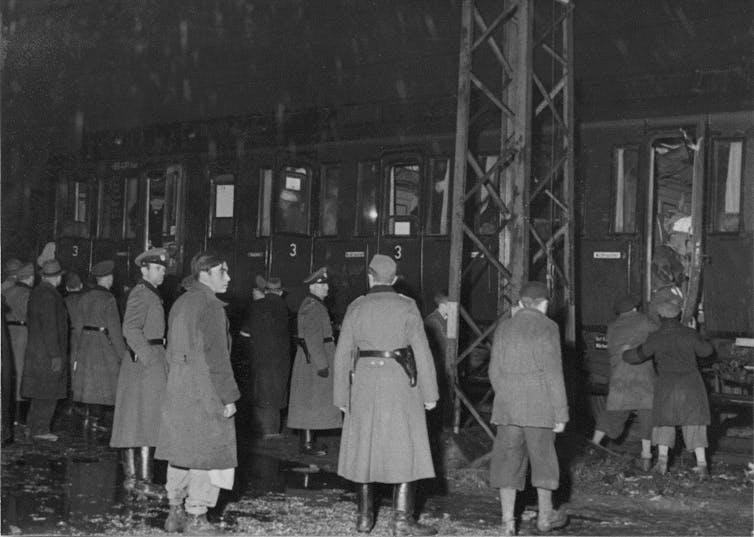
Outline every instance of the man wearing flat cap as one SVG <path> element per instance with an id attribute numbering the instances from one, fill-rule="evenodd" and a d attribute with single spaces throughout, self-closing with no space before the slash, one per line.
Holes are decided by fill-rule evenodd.
<path id="1" fill-rule="evenodd" d="M 388 256 L 377 254 L 370 261 L 368 273 L 369 292 L 350 303 L 345 315 L 336 351 L 334 377 L 334 402 L 345 414 L 338 466 L 338 474 L 358 484 L 356 530 L 367 533 L 373 528 L 375 511 L 374 482 L 394 484 L 393 502 L 394 514 L 390 527 L 393 535 L 433 535 L 437 530 L 414 521 L 415 481 L 435 477 L 428 435 L 425 411 L 435 408 L 438 398 L 436 372 L 420 313 L 414 300 L 398 293 L 392 287 L 396 280 L 396 262 Z"/>
<path id="2" fill-rule="evenodd" d="M 51 423 L 58 399 L 67 398 L 68 378 L 68 364 L 66 359 L 68 348 L 68 324 L 67 315 L 63 299 L 57 289 L 61 282 L 63 273 L 60 263 L 55 259 L 49 259 L 43 262 L 41 270 L 41 281 L 31 292 L 28 304 L 28 332 L 29 338 L 26 351 L 22 379 L 21 396 L 31 399 L 27 423 L 31 435 L 37 440 L 55 441 L 59 438 L 50 431 Z"/>
<path id="3" fill-rule="evenodd" d="M 124 489 L 155 498 L 165 498 L 164 488 L 153 482 L 153 457 L 158 438 L 161 403 L 167 380 L 167 364 L 165 354 L 165 312 L 158 288 L 163 282 L 170 257 L 164 248 L 148 249 L 136 257 L 135 264 L 140 268 L 141 279 L 129 293 L 122 326 L 122 332 L 129 349 L 120 364 L 115 399 L 115 409 L 110 447 L 123 448 Z"/>
<path id="4" fill-rule="evenodd" d="M 489 366 L 489 378 L 495 393 L 491 421 L 498 426 L 493 447 L 490 468 L 490 485 L 499 489 L 502 513 L 502 535 L 516 535 L 514 509 L 517 491 L 525 489 L 528 462 L 531 463 L 531 483 L 537 490 L 539 511 L 536 528 L 542 533 L 564 526 L 567 522 L 566 512 L 553 508 L 552 491 L 559 487 L 559 468 L 555 448 L 555 434 L 562 432 L 569 417 L 562 368 L 559 328 L 556 323 L 547 317 L 549 294 L 546 284 L 535 281 L 524 283 L 520 292 L 519 309 L 509 318 L 500 323 L 495 330 Z"/>
<path id="5" fill-rule="evenodd" d="M 328 452 L 325 446 L 314 444 L 314 430 L 323 430 L 340 428 L 342 423 L 340 411 L 333 403 L 333 379 L 332 374 L 335 346 L 329 314 L 323 301 L 329 293 L 329 276 L 326 268 L 322 267 L 306 278 L 303 283 L 308 285 L 309 293 L 302 302 L 297 315 L 297 325 L 298 333 L 296 339 L 297 349 L 292 372 L 287 424 L 288 428 L 301 430 L 301 452 L 308 455 L 323 456 Z"/>
<path id="6" fill-rule="evenodd" d="M 86 407 L 85 426 L 94 430 L 103 429 L 104 407 L 114 405 L 120 364 L 126 353 L 126 345 L 122 335 L 121 322 L 116 300 L 110 290 L 114 281 L 113 271 L 115 266 L 113 260 L 104 260 L 95 264 L 90 273 L 97 283 L 79 298 L 77 309 L 76 335 L 72 339 L 77 342 L 71 353 L 71 384 L 74 402 L 83 403 Z"/>
<path id="7" fill-rule="evenodd" d="M 653 397 L 653 420 L 652 443 L 658 446 L 658 457 L 653 470 L 661 475 L 667 473 L 669 448 L 674 446 L 677 426 L 681 427 L 686 449 L 694 452 L 697 464 L 692 470 L 700 480 L 710 479 L 705 450 L 708 446 L 707 427 L 710 423 L 710 413 L 706 388 L 697 364 L 697 357 L 705 358 L 713 355 L 714 347 L 694 330 L 680 323 L 681 306 L 673 300 L 656 304 L 656 310 L 660 318 L 660 328 L 648 336 L 645 342 L 636 349 L 630 349 L 628 345 L 624 346 L 623 359 L 631 363 L 642 363 L 654 357 L 654 365 L 658 374 Z"/>
<path id="8" fill-rule="evenodd" d="M 610 358 L 610 375 L 606 408 L 598 415 L 592 442 L 598 445 L 606 435 L 613 440 L 620 437 L 631 414 L 635 413 L 642 446 L 640 465 L 645 472 L 651 468 L 651 440 L 653 397 L 655 378 L 654 366 L 650 361 L 640 364 L 629 364 L 622 359 L 624 345 L 635 348 L 644 342 L 649 334 L 655 331 L 659 326 L 646 315 L 638 311 L 638 298 L 630 296 L 617 298 L 614 309 L 618 317 L 607 326 L 607 345 Z"/>
<path id="9" fill-rule="evenodd" d="M 28 340 L 28 304 L 35 278 L 34 267 L 31 263 L 24 263 L 15 271 L 15 284 L 3 292 L 8 308 L 5 315 L 10 337 L 16 376 L 15 398 L 16 402 L 16 422 L 25 423 L 25 416 L 27 408 L 26 402 L 21 396 L 21 383 L 23 372 L 24 361 Z"/>
<path id="10" fill-rule="evenodd" d="M 280 278 L 274 277 L 265 280 L 261 275 L 256 277 L 256 289 L 262 289 L 264 293 L 260 299 L 251 301 L 247 308 L 240 333 L 243 339 L 245 353 L 249 362 L 249 385 L 248 390 L 251 407 L 252 429 L 264 438 L 270 438 L 280 434 L 280 409 L 287 407 L 288 397 L 287 387 L 291 364 L 290 351 L 291 339 L 289 327 L 289 311 L 283 296 L 283 288 Z"/>

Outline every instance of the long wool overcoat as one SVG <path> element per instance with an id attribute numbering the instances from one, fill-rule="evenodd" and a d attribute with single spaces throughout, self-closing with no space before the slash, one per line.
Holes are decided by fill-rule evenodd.
<path id="1" fill-rule="evenodd" d="M 710 356 L 714 350 L 713 346 L 692 329 L 682 325 L 675 319 L 663 319 L 659 330 L 649 335 L 646 341 L 640 348 L 643 355 L 647 357 L 653 356 L 658 374 L 654 395 L 653 422 L 655 426 L 710 425 L 710 413 L 706 389 L 697 364 L 697 356 L 704 357 Z"/>
<path id="2" fill-rule="evenodd" d="M 68 323 L 66 310 L 62 296 L 48 281 L 42 280 L 31 292 L 28 305 L 28 325 L 29 339 L 26 350 L 21 391 L 23 397 L 42 399 L 61 399 L 67 396 L 68 365 L 67 361 L 68 343 Z M 52 359 L 60 359 L 61 367 L 59 371 L 52 371 Z"/>
<path id="3" fill-rule="evenodd" d="M 333 403 L 333 370 L 335 346 L 328 311 L 323 302 L 314 295 L 308 295 L 302 302 L 297 315 L 298 337 L 305 339 L 312 363 L 307 363 L 303 349 L 298 345 L 292 372 L 287 424 L 288 428 L 318 430 L 340 428 L 342 423 L 341 412 Z M 318 376 L 316 372 L 325 368 L 329 370 L 327 378 Z"/>
<path id="4" fill-rule="evenodd" d="M 563 377 L 559 330 L 557 324 L 538 310 L 531 308 L 521 308 L 512 317 L 499 324 L 495 331 L 489 367 L 489 378 L 495 392 L 491 422 L 500 425 L 514 425 L 522 427 L 541 427 L 552 428 L 556 422 L 568 422 L 568 407 Z"/>
<path id="5" fill-rule="evenodd" d="M 622 345 L 628 345 L 633 348 L 637 347 L 644 342 L 649 334 L 655 331 L 659 327 L 648 316 L 640 312 L 633 310 L 621 314 L 607 327 L 607 343 L 611 369 L 606 407 L 609 410 L 649 410 L 653 408 L 653 396 L 656 377 L 653 364 L 649 362 L 638 364 L 628 364 L 622 358 Z"/>
<path id="6" fill-rule="evenodd" d="M 167 380 L 167 364 L 164 345 L 152 345 L 147 341 L 163 338 L 165 334 L 165 315 L 162 300 L 156 288 L 146 281 L 141 281 L 129 293 L 123 321 L 123 334 L 129 347 L 136 357 L 136 362 L 129 355 L 122 360 L 119 372 L 112 434 L 110 443 L 111 447 L 127 447 L 156 446 L 158 440 L 159 424 L 163 396 Z"/>
<path id="7" fill-rule="evenodd" d="M 82 328 L 81 313 L 79 306 L 81 299 L 86 292 L 85 290 L 69 292 L 64 298 L 64 301 L 69 319 L 69 353 L 71 360 L 71 368 L 74 353 L 78 347 L 78 336 L 81 332 Z"/>
<path id="8" fill-rule="evenodd" d="M 280 296 L 273 293 L 267 293 L 264 298 L 251 302 L 247 311 L 242 330 L 250 335 L 247 357 L 250 363 L 249 386 L 251 404 L 256 407 L 280 409 L 286 407 L 288 400 L 287 390 L 291 364 L 290 348 L 291 340 L 289 325 L 288 309 L 285 300 Z"/>
<path id="9" fill-rule="evenodd" d="M 5 314 L 6 321 L 11 321 L 8 327 L 15 368 L 16 382 L 16 390 L 15 399 L 21 399 L 21 383 L 23 371 L 24 358 L 28 341 L 28 325 L 26 325 L 28 318 L 28 303 L 31 292 L 31 288 L 26 284 L 18 281 L 15 285 L 2 292 L 9 310 Z M 20 322 L 25 324 L 23 325 L 15 324 Z"/>
<path id="10" fill-rule="evenodd" d="M 404 483 L 435 476 L 428 437 L 424 404 L 438 401 L 438 391 L 434 363 L 424 330 L 422 318 L 414 301 L 395 292 L 392 287 L 379 285 L 371 288 L 368 294 L 358 298 L 349 305 L 343 323 L 335 355 L 334 388 L 334 402 L 337 407 L 346 408 L 338 465 L 338 474 L 354 482 Z M 409 346 L 413 348 L 417 369 L 417 384 L 411 388 L 407 374 L 394 359 L 360 357 L 356 363 L 353 375 L 353 385 L 349 387 L 354 354 L 357 349 L 364 350 L 391 351 Z"/>
<path id="11" fill-rule="evenodd" d="M 167 460 L 171 465 L 193 469 L 224 469 L 237 467 L 236 438 L 234 418 L 224 418 L 223 413 L 225 405 L 236 402 L 240 396 L 232 371 L 230 359 L 230 338 L 224 303 L 218 299 L 209 287 L 201 283 L 195 283 L 174 304 L 169 314 L 167 354 L 169 373 L 162 409 L 158 443 L 154 457 Z"/>
<path id="12" fill-rule="evenodd" d="M 71 384 L 74 401 L 93 404 L 114 405 L 120 364 L 127 352 L 121 329 L 121 321 L 115 297 L 108 289 L 96 285 L 80 298 L 77 309 L 80 315 L 80 330 L 74 339 L 77 345 L 72 351 L 71 362 Z M 104 328 L 105 331 L 87 330 L 83 327 Z"/>

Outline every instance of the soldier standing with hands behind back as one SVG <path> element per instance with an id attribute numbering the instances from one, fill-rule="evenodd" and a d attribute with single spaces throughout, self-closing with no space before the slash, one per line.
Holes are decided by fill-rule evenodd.
<path id="1" fill-rule="evenodd" d="M 335 357 L 334 384 L 334 402 L 345 414 L 345 419 L 338 465 L 338 474 L 358 484 L 358 512 L 356 528 L 360 532 L 370 532 L 374 524 L 374 482 L 395 484 L 393 497 L 394 517 L 389 526 L 393 535 L 433 535 L 437 530 L 414 521 L 415 481 L 435 477 L 428 436 L 425 411 L 436 407 L 438 392 L 434 363 L 424 330 L 421 316 L 414 300 L 399 294 L 392 287 L 396 280 L 396 264 L 392 258 L 377 253 L 369 264 L 369 292 L 351 303 L 344 318 Z"/>
<path id="2" fill-rule="evenodd" d="M 128 297 L 123 323 L 123 335 L 131 351 L 122 359 L 118 379 L 113 427 L 110 446 L 116 448 L 123 448 L 124 487 L 142 494 L 161 499 L 166 495 L 162 487 L 153 483 L 153 451 L 158 442 L 159 422 L 162 399 L 167 380 L 167 364 L 165 356 L 165 315 L 162 299 L 157 289 L 163 282 L 169 258 L 166 249 L 156 248 L 145 251 L 134 260 L 140 268 L 142 278 L 131 291 Z M 139 463 L 137 473 L 137 450 Z"/>

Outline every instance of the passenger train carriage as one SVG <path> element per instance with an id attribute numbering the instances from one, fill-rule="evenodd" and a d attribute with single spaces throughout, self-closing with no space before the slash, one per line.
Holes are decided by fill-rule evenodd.
<path id="1" fill-rule="evenodd" d="M 96 133 L 86 136 L 82 156 L 58 168 L 56 220 L 58 255 L 66 266 L 85 272 L 97 259 L 115 258 L 119 283 L 126 287 L 137 275 L 132 259 L 148 246 L 165 246 L 173 255 L 165 296 L 173 296 L 194 252 L 213 247 L 228 256 L 232 280 L 226 298 L 237 313 L 248 299 L 256 274 L 281 276 L 293 311 L 307 292 L 301 281 L 315 267 L 327 265 L 334 276 L 332 310 L 337 323 L 349 302 L 366 290 L 366 267 L 373 253 L 389 254 L 399 263 L 400 291 L 415 298 L 425 314 L 433 308 L 433 293 L 448 286 L 453 136 L 432 134 L 278 145 L 251 122 L 228 122 L 223 129 L 199 123 L 121 133 Z M 684 303 L 684 320 L 722 342 L 718 352 L 742 352 L 751 359 L 751 349 L 733 346 L 754 336 L 754 115 L 750 112 L 599 122 L 580 124 L 576 191 L 577 307 L 586 366 L 594 385 L 607 382 L 606 325 L 613 317 L 613 297 L 626 292 L 641 296 L 645 306 L 660 288 L 680 294 Z M 464 300 L 475 319 L 492 322 L 496 317 L 498 282 L 489 268 L 467 273 Z M 481 189 L 472 226 L 491 245 L 496 243 L 494 219 L 501 218 Z M 478 154 L 485 156 L 485 140 L 481 135 Z M 471 246 L 463 255 L 479 255 Z"/>

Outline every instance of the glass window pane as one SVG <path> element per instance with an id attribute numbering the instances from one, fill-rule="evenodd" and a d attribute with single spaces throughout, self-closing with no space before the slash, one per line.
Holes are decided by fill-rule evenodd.
<path id="1" fill-rule="evenodd" d="M 130 177 L 125 180 L 126 194 L 125 192 L 126 222 L 126 238 L 132 239 L 136 237 L 140 224 L 140 216 L 141 210 L 138 205 L 138 177 Z"/>
<path id="2" fill-rule="evenodd" d="M 421 171 L 419 164 L 396 164 L 388 167 L 385 171 L 387 181 L 388 207 L 388 228 L 387 233 L 391 235 L 409 235 L 417 233 L 417 228 L 419 205 L 419 194 Z"/>
<path id="3" fill-rule="evenodd" d="M 275 216 L 275 232 L 308 234 L 309 206 L 308 197 L 311 173 L 307 168 L 284 167 L 280 177 L 281 184 L 279 186 Z"/>
<path id="4" fill-rule="evenodd" d="M 741 215 L 741 193 L 743 154 L 743 141 L 716 141 L 714 147 L 714 181 L 713 192 L 715 196 L 713 203 L 714 214 L 712 220 L 715 231 L 728 232 L 735 232 L 740 229 Z"/>
<path id="5" fill-rule="evenodd" d="M 427 234 L 440 235 L 446 235 L 448 231 L 449 198 L 450 200 L 449 184 L 450 172 L 449 159 L 433 159 L 430 161 L 431 185 L 431 190 L 427 198 L 426 221 L 426 225 L 425 230 Z"/>
<path id="6" fill-rule="evenodd" d="M 170 239 L 174 241 L 177 231 L 177 215 L 179 208 L 183 170 L 182 166 L 178 165 L 167 166 L 165 194 L 166 198 L 165 217 L 165 230 Z"/>
<path id="7" fill-rule="evenodd" d="M 376 203 L 377 184 L 378 174 L 378 166 L 376 162 L 359 162 L 358 169 L 357 202 L 357 234 L 362 235 L 373 236 L 376 234 L 378 213 Z"/>
<path id="8" fill-rule="evenodd" d="M 73 220 L 76 222 L 87 222 L 87 207 L 88 203 L 89 185 L 86 183 L 77 181 L 74 183 L 73 196 Z"/>
<path id="9" fill-rule="evenodd" d="M 615 188 L 614 233 L 635 233 L 637 229 L 637 213 L 638 175 L 638 148 L 614 148 L 614 180 Z"/>
<path id="10" fill-rule="evenodd" d="M 124 183 L 122 178 L 118 176 L 114 176 L 100 181 L 100 198 L 99 205 L 100 209 L 99 222 L 99 237 L 107 239 L 120 239 L 123 232 L 123 214 L 124 192 Z"/>
<path id="11" fill-rule="evenodd" d="M 212 177 L 212 227 L 211 232 L 212 236 L 225 235 L 233 235 L 233 225 L 235 190 L 234 182 L 235 178 L 232 174 L 219 174 Z"/>
<path id="12" fill-rule="evenodd" d="M 150 172 L 148 176 L 149 180 L 149 191 L 148 200 L 149 204 L 148 227 L 148 248 L 163 247 L 163 238 L 165 233 L 166 179 L 165 175 L 159 172 Z"/>
<path id="13" fill-rule="evenodd" d="M 320 229 L 323 236 L 336 236 L 338 233 L 338 199 L 341 177 L 341 169 L 339 165 L 333 165 L 323 167 L 322 203 Z"/>
<path id="14" fill-rule="evenodd" d="M 270 236 L 271 230 L 271 212 L 272 184 L 273 170 L 269 168 L 261 168 L 260 173 L 259 212 L 258 235 L 262 237 L 266 237 Z"/>

